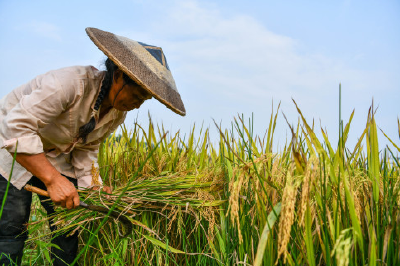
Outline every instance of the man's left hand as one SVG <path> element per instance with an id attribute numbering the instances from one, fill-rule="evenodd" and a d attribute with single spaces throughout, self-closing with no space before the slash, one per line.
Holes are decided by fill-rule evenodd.
<path id="1" fill-rule="evenodd" d="M 98 189 L 102 188 L 102 191 L 108 194 L 112 194 L 112 188 L 108 186 L 104 186 L 102 187 L 98 186 L 94 186 L 90 189 L 95 190 L 100 190 Z M 106 198 L 109 198 L 109 195 L 106 195 Z"/>

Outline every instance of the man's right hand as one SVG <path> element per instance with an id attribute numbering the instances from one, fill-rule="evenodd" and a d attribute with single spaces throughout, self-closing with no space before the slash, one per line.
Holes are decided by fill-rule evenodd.
<path id="1" fill-rule="evenodd" d="M 65 177 L 61 175 L 47 159 L 44 153 L 29 155 L 31 154 L 27 154 L 17 153 L 16 159 L 18 163 L 24 167 L 35 176 L 39 178 L 45 185 L 52 201 L 56 204 L 69 209 L 75 208 L 79 205 L 80 201 L 79 196 L 76 189 L 72 183 Z"/>
<path id="2" fill-rule="evenodd" d="M 73 184 L 65 177 L 60 174 L 52 178 L 49 183 L 45 183 L 46 187 L 51 199 L 56 205 L 60 205 L 65 208 L 70 209 L 75 208 L 79 206 L 80 202 L 79 196 L 77 191 Z"/>

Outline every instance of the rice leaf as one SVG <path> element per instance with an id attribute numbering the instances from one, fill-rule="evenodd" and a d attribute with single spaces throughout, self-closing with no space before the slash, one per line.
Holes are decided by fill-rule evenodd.
<path id="1" fill-rule="evenodd" d="M 280 213 L 282 206 L 280 201 L 278 204 L 274 206 L 274 210 L 269 213 L 268 217 L 259 241 L 255 258 L 253 266 L 258 266 L 262 265 L 262 262 L 266 248 L 267 242 L 268 241 L 270 232 L 276 221 Z"/>
<path id="2" fill-rule="evenodd" d="M 169 251 L 173 253 L 182 254 L 186 253 L 182 251 L 175 248 L 173 248 L 162 242 L 156 239 L 155 239 L 148 235 L 143 235 L 143 237 L 144 237 L 155 245 L 162 248 L 167 251 Z"/>

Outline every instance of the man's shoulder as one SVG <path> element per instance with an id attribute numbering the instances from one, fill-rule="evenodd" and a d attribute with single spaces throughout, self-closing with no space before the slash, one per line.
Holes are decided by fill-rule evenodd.
<path id="1" fill-rule="evenodd" d="M 70 80 L 73 79 L 91 79 L 96 78 L 100 75 L 101 71 L 97 70 L 95 67 L 88 65 L 90 66 L 71 66 L 58 69 L 50 71 L 49 74 L 53 74 L 54 75 L 59 79 L 63 79 L 65 78 Z"/>
<path id="2" fill-rule="evenodd" d="M 83 96 L 89 96 L 94 97 L 88 94 L 96 93 L 97 89 L 95 89 L 93 93 L 93 88 L 96 88 L 100 86 L 103 72 L 98 70 L 94 67 L 89 65 L 90 66 L 71 66 L 53 70 L 48 72 L 42 76 L 41 83 L 45 82 L 53 84 L 54 86 L 63 91 L 70 102 L 74 102 Z"/>

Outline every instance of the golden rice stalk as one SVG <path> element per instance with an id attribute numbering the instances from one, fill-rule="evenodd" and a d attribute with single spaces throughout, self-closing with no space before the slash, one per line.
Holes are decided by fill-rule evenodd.
<path id="1" fill-rule="evenodd" d="M 304 226 L 305 217 L 304 217 L 307 205 L 307 201 L 308 203 L 310 199 L 310 193 L 312 189 L 312 185 L 315 179 L 315 177 L 318 173 L 318 159 L 315 157 L 311 157 L 308 161 L 306 168 L 306 170 L 303 181 L 301 197 L 300 204 L 299 216 L 299 220 L 300 226 Z"/>
<path id="2" fill-rule="evenodd" d="M 92 161 L 91 173 L 92 177 L 92 181 L 91 185 L 94 186 L 100 186 L 101 184 L 99 180 L 99 176 L 100 176 L 99 170 L 95 165 L 94 161 Z"/>
<path id="3" fill-rule="evenodd" d="M 363 220 L 363 215 L 364 211 L 363 208 L 365 196 L 369 194 L 367 191 L 369 190 L 368 185 L 369 181 L 368 177 L 365 172 L 361 172 L 357 170 L 354 170 L 351 174 L 351 178 L 348 178 L 348 179 L 350 183 L 353 188 L 354 194 L 354 203 L 355 211 L 356 215 L 360 221 Z M 347 179 L 348 172 L 345 172 L 345 176 Z M 382 185 L 383 187 L 383 182 Z"/>
<path id="4" fill-rule="evenodd" d="M 275 159 L 272 166 L 271 175 L 272 181 L 280 187 L 283 187 L 284 182 L 285 178 L 285 174 L 283 170 L 282 171 L 282 166 L 280 160 L 277 158 L 275 158 Z M 277 190 L 275 189 L 271 189 L 271 194 L 272 206 L 275 206 L 280 200 L 279 194 Z"/>
<path id="5" fill-rule="evenodd" d="M 346 234 L 352 229 L 346 229 L 341 232 L 341 233 L 338 239 L 337 239 L 332 252 L 332 258 L 334 255 L 338 266 L 347 266 L 349 265 L 350 257 L 350 251 L 352 247 L 353 243 L 352 238 L 352 234 Z M 350 235 L 347 237 L 346 239 L 346 235 Z"/>
<path id="6" fill-rule="evenodd" d="M 170 232 L 172 228 L 172 226 L 177 218 L 179 212 L 180 214 L 181 210 L 180 206 L 171 206 L 171 210 L 169 216 L 168 214 L 168 219 L 169 221 L 167 231 Z"/>
<path id="7" fill-rule="evenodd" d="M 250 182 L 249 183 L 250 178 L 254 178 L 255 174 L 254 164 L 258 170 L 259 165 L 263 165 L 269 158 L 270 154 L 264 154 L 250 162 L 242 164 L 234 168 L 231 180 L 229 184 L 230 197 L 229 198 L 229 206 L 226 215 L 227 217 L 230 214 L 231 221 L 234 226 L 236 222 L 238 232 L 239 244 L 243 243 L 243 239 L 240 226 L 241 226 L 240 221 L 239 215 L 240 211 L 239 202 L 239 198 L 244 198 L 241 195 L 245 194 L 248 191 Z M 236 175 L 238 177 L 236 180 Z"/>
<path id="8" fill-rule="evenodd" d="M 360 195 L 355 193 L 354 194 L 354 204 L 355 210 L 357 217 L 361 222 L 362 218 L 362 213 L 363 215 L 362 206 L 360 200 Z"/>
<path id="9" fill-rule="evenodd" d="M 160 157 L 162 158 L 158 161 L 157 166 L 158 173 L 161 173 L 167 164 L 168 160 L 168 155 L 166 154 L 164 154 Z"/>
<path id="10" fill-rule="evenodd" d="M 204 207 L 199 209 L 200 217 L 200 219 L 204 218 L 205 220 L 209 222 L 208 232 L 207 237 L 210 241 L 213 239 L 214 235 L 214 230 L 216 222 L 216 216 L 215 214 L 217 210 L 215 208 L 208 206 L 209 207 L 205 206 Z M 213 195 L 202 190 L 198 189 L 196 192 L 195 197 L 205 202 L 208 201 L 214 201 L 215 197 Z"/>
<path id="11" fill-rule="evenodd" d="M 243 240 L 240 227 L 239 214 L 239 197 L 240 193 L 241 185 L 243 181 L 243 174 L 238 180 L 233 182 L 232 187 L 230 184 L 231 190 L 231 194 L 229 198 L 229 206 L 227 214 L 228 214 L 230 209 L 230 215 L 233 226 L 236 222 L 238 230 L 239 243 L 243 243 Z"/>
<path id="12" fill-rule="evenodd" d="M 278 243 L 278 252 L 276 264 L 278 263 L 278 259 L 283 255 L 284 263 L 286 263 L 287 249 L 287 244 L 289 243 L 290 237 L 291 228 L 293 223 L 295 214 L 294 210 L 296 198 L 296 191 L 297 193 L 296 187 L 294 183 L 293 173 L 294 165 L 292 164 L 289 168 L 287 174 L 287 178 L 286 185 L 283 192 L 282 201 L 282 209 L 280 218 L 279 222 Z"/>
<path id="13" fill-rule="evenodd" d="M 399 191 L 400 189 L 400 178 L 397 178 L 396 182 L 394 186 L 394 191 Z M 400 204 L 400 197 L 398 196 L 396 201 L 399 206 Z"/>

